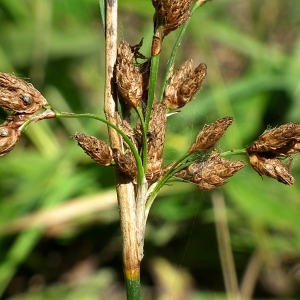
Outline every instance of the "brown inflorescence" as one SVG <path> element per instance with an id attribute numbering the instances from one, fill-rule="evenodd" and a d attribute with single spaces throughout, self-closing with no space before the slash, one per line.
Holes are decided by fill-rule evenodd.
<path id="1" fill-rule="evenodd" d="M 210 156 L 206 161 L 193 163 L 188 167 L 180 172 L 175 174 L 175 177 L 178 177 L 187 180 L 196 184 L 199 189 L 208 191 L 221 186 L 228 182 L 226 180 L 232 176 L 246 165 L 246 163 L 242 161 L 228 161 L 220 156 L 217 150 L 213 150 Z"/>
<path id="2" fill-rule="evenodd" d="M 39 110 L 43 107 L 48 105 L 48 103 L 44 97 L 40 93 L 40 92 L 33 87 L 32 84 L 26 82 L 18 78 L 12 74 L 0 72 L 0 106 L 7 110 L 11 111 L 15 113 L 23 113 L 32 114 Z"/>
<path id="3" fill-rule="evenodd" d="M 293 185 L 295 180 L 294 179 L 290 172 L 290 165 L 291 161 L 289 161 L 286 165 L 279 159 L 273 156 L 269 157 L 264 156 L 266 155 L 261 155 L 260 153 L 256 153 L 252 152 L 254 153 L 249 154 L 249 160 L 251 165 L 256 172 L 260 175 L 264 175 L 272 178 L 277 180 L 278 181 L 287 185 Z"/>
<path id="4" fill-rule="evenodd" d="M 207 150 L 210 148 L 214 147 L 217 142 L 224 134 L 228 127 L 232 124 L 234 118 L 230 117 L 225 117 L 220 119 L 209 125 L 205 125 L 201 132 L 198 135 L 195 142 L 191 147 L 189 150 L 192 153 L 196 151 L 200 151 Z"/>
<path id="5" fill-rule="evenodd" d="M 175 110 L 180 108 L 184 106 L 193 99 L 196 93 L 200 88 L 203 81 L 207 73 L 207 69 L 206 64 L 202 63 L 192 72 L 192 60 L 188 60 L 172 75 L 166 88 L 164 92 L 164 101 L 167 105 L 169 109 Z"/>
<path id="6" fill-rule="evenodd" d="M 131 107 L 137 107 L 143 95 L 143 77 L 139 67 L 134 62 L 135 53 L 131 46 L 124 40 L 118 45 L 116 68 L 116 82 L 118 91 L 120 98 Z"/>
<path id="7" fill-rule="evenodd" d="M 264 175 L 272 178 L 284 184 L 291 185 L 294 183 L 294 179 L 291 174 L 290 170 L 292 159 L 292 155 L 297 154 L 300 150 L 300 124 L 296 123 L 288 123 L 275 128 L 267 130 L 253 143 L 247 147 L 247 151 L 250 163 L 254 170 L 260 175 Z"/>
<path id="8" fill-rule="evenodd" d="M 103 141 L 100 140 L 95 137 L 91 136 L 88 136 L 82 133 L 77 132 L 71 137 L 74 139 L 78 142 L 78 144 L 85 152 L 88 155 L 95 161 L 99 164 L 102 165 L 107 166 L 111 164 L 113 159 L 112 151 L 110 147 Z"/>
<path id="9" fill-rule="evenodd" d="M 0 156 L 3 156 L 8 153 L 13 149 L 17 142 L 21 134 L 21 133 L 12 127 L 7 123 L 0 125 Z"/>
<path id="10" fill-rule="evenodd" d="M 163 163 L 163 153 L 165 138 L 166 116 L 166 104 L 162 102 L 154 104 L 152 109 L 151 114 L 149 125 L 147 147 L 148 152 L 147 153 L 147 167 L 146 176 L 147 180 L 151 181 L 155 181 L 159 176 L 161 172 Z"/>
<path id="11" fill-rule="evenodd" d="M 163 34 L 165 36 L 178 28 L 182 25 L 189 19 L 190 15 L 190 11 L 193 0 L 152 0 L 153 5 L 155 9 L 155 13 L 154 18 L 155 27 L 161 22 L 157 20 L 162 20 Z"/>
<path id="12" fill-rule="evenodd" d="M 127 175 L 133 178 L 135 178 L 137 174 L 137 168 L 135 159 L 130 149 L 128 149 L 124 152 L 126 153 L 122 153 L 117 149 L 113 149 L 113 156 L 114 160 L 117 165 L 118 169 Z"/>

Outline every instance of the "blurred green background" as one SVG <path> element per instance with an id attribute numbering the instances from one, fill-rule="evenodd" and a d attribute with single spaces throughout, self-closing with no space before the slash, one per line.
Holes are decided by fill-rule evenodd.
<path id="1" fill-rule="evenodd" d="M 91 120 L 61 120 L 45 120 L 31 125 L 10 154 L 0 159 L 0 291 L 3 299 L 125 299 L 121 262 L 121 244 L 115 193 L 113 169 L 96 165 L 69 137 L 79 131 L 107 140 L 106 126 Z M 228 115 L 233 116 L 235 121 L 217 147 L 223 151 L 244 147 L 252 142 L 269 126 L 273 127 L 289 122 L 300 122 L 300 0 L 215 0 L 206 4 L 195 13 L 180 48 L 175 66 L 192 57 L 195 65 L 205 61 L 208 67 L 208 76 L 196 99 L 185 107 L 181 113 L 169 118 L 165 151 L 166 164 L 186 151 L 203 125 Z M 0 72 L 11 72 L 33 83 L 56 110 L 74 112 L 92 112 L 103 116 L 104 52 L 104 39 L 98 0 L 0 0 Z M 294 186 L 288 187 L 268 178 L 261 178 L 248 166 L 232 178 L 229 183 L 218 191 L 226 202 L 232 246 L 239 283 L 254 299 L 300 299 L 300 164 L 296 157 L 292 170 L 296 182 Z M 183 183 L 165 187 L 153 206 L 148 223 L 142 272 L 143 299 L 225 299 L 225 291 L 220 262 L 211 201 L 215 194 L 200 191 L 194 186 Z M 143 54 L 148 55 L 151 41 L 153 8 L 150 0 L 119 0 L 119 41 L 123 38 L 134 46 L 144 37 Z M 178 33 L 174 32 L 166 38 L 162 49 L 161 76 Z M 1 110 L 0 117 L 3 122 L 7 113 Z"/>

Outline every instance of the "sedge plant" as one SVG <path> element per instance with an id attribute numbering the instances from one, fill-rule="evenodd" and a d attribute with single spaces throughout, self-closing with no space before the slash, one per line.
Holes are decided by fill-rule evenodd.
<path id="1" fill-rule="evenodd" d="M 89 118 L 107 125 L 108 129 L 109 144 L 95 137 L 79 132 L 74 133 L 73 138 L 84 151 L 97 163 L 103 166 L 114 166 L 116 176 L 116 189 L 120 214 L 123 245 L 123 267 L 128 300 L 141 300 L 140 267 L 143 257 L 145 231 L 150 209 L 162 187 L 166 184 L 181 182 L 192 183 L 203 191 L 213 190 L 225 184 L 227 180 L 246 165 L 245 161 L 227 159 L 235 155 L 244 155 L 256 172 L 262 176 L 267 176 L 287 185 L 293 185 L 294 179 L 290 172 L 292 159 L 300 150 L 300 123 L 289 123 L 265 131 L 252 144 L 245 148 L 221 152 L 216 149 L 216 144 L 234 120 L 231 116 L 225 116 L 201 129 L 195 141 L 181 157 L 167 165 L 164 164 L 163 149 L 164 151 L 166 124 L 168 119 L 172 114 L 177 113 L 193 100 L 207 74 L 207 65 L 202 62 L 193 69 L 193 60 L 188 60 L 175 69 L 175 60 L 177 51 L 190 20 L 199 8 L 209 0 L 151 0 L 154 8 L 152 45 L 150 50 L 151 56 L 147 57 L 140 52 L 143 39 L 138 45 L 131 45 L 124 40 L 118 42 L 117 31 L 118 1 L 100 1 L 103 25 L 105 29 L 106 49 L 105 58 L 106 64 L 104 105 L 105 119 L 91 113 L 76 114 L 69 112 L 59 112 L 30 84 L 9 73 L 0 73 L 0 106 L 10 113 L 0 128 L 0 156 L 6 155 L 12 150 L 26 128 L 36 121 L 53 118 Z M 167 35 L 176 30 L 180 30 L 168 62 L 161 89 L 158 94 L 156 89 L 161 51 Z"/>

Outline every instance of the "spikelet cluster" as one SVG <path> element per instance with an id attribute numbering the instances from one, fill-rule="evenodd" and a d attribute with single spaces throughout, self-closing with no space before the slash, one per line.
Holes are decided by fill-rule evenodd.
<path id="1" fill-rule="evenodd" d="M 287 123 L 287 124 L 271 129 L 267 130 L 253 143 L 247 147 L 247 151 L 250 163 L 254 170 L 260 175 L 264 175 L 275 179 L 280 182 L 291 186 L 294 182 L 294 179 L 290 172 L 293 155 L 299 153 L 300 149 L 300 123 Z"/>
<path id="2" fill-rule="evenodd" d="M 160 23 L 159 19 L 163 21 L 163 36 L 167 35 L 178 28 L 182 25 L 189 19 L 191 6 L 193 1 L 191 0 L 152 0 L 152 3 L 155 9 L 154 23 Z"/>
<path id="3" fill-rule="evenodd" d="M 36 112 L 42 108 L 48 105 L 48 103 L 44 97 L 29 83 L 18 78 L 12 74 L 0 72 L 0 107 L 12 113 L 0 127 L 0 156 L 3 156 L 11 151 L 17 142 L 21 134 L 17 129 Z"/>
<path id="4" fill-rule="evenodd" d="M 206 161 L 193 163 L 186 168 L 175 174 L 175 177 L 181 178 L 185 180 L 195 184 L 199 189 L 207 191 L 217 188 L 227 183 L 227 179 L 233 176 L 237 172 L 243 168 L 247 164 L 242 161 L 229 161 L 221 157 L 217 150 L 213 150 L 209 157 Z"/>
<path id="5" fill-rule="evenodd" d="M 101 165 L 107 166 L 111 164 L 113 159 L 112 150 L 104 141 L 100 140 L 95 137 L 86 135 L 82 133 L 78 132 L 77 132 L 71 137 L 76 140 L 78 144 L 85 152 L 88 155 L 96 162 Z"/>
<path id="6" fill-rule="evenodd" d="M 187 60 L 170 78 L 168 84 L 164 92 L 164 101 L 170 110 L 176 110 L 181 108 L 191 101 L 196 93 L 201 87 L 202 82 L 207 74 L 207 69 L 206 64 L 202 63 L 192 72 L 192 60 Z"/>
<path id="7" fill-rule="evenodd" d="M 116 73 L 116 81 L 119 97 L 124 101 L 131 107 L 137 107 L 142 98 L 143 94 L 143 77 L 141 72 L 139 66 L 134 63 L 135 52 L 133 51 L 131 46 L 124 40 L 119 44 L 117 52 Z"/>

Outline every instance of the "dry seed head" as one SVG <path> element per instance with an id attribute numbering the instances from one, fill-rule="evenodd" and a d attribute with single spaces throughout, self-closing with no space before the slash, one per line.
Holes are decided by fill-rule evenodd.
<path id="1" fill-rule="evenodd" d="M 166 104 L 162 102 L 154 103 L 152 109 L 149 123 L 148 140 L 147 166 L 146 177 L 149 181 L 155 181 L 160 175 L 162 170 L 163 158 L 162 158 L 165 139 L 166 114 Z"/>
<path id="2" fill-rule="evenodd" d="M 3 156 L 8 153 L 13 149 L 17 142 L 21 134 L 21 133 L 7 125 L 8 124 L 2 124 L 4 125 L 0 125 L 0 156 Z"/>
<path id="3" fill-rule="evenodd" d="M 132 128 L 132 127 L 129 122 L 123 119 L 122 120 L 120 116 L 117 112 L 116 114 L 117 122 L 118 126 L 127 136 L 135 146 L 138 151 L 140 151 L 142 143 L 142 134 L 140 130 Z M 129 146 L 124 142 L 126 148 L 129 148 Z"/>
<path id="4" fill-rule="evenodd" d="M 119 170 L 133 178 L 136 177 L 137 173 L 137 168 L 135 159 L 131 151 L 129 150 L 128 149 L 125 153 L 121 153 L 118 149 L 114 149 L 113 154 L 114 161 L 115 161 L 119 169 Z"/>
<path id="5" fill-rule="evenodd" d="M 214 147 L 217 142 L 224 134 L 228 127 L 232 124 L 234 118 L 230 117 L 224 117 L 209 125 L 205 125 L 203 129 L 198 135 L 195 142 L 189 150 L 191 152 L 207 150 L 208 149 Z"/>
<path id="6" fill-rule="evenodd" d="M 197 91 L 200 89 L 202 82 L 204 79 L 207 73 L 207 68 L 206 64 L 202 63 L 194 70 L 194 71 L 191 76 L 191 77 L 186 79 L 182 85 L 180 87 L 178 91 L 178 103 L 181 103 L 181 107 L 183 106 L 192 100 Z"/>
<path id="7" fill-rule="evenodd" d="M 249 159 L 250 163 L 253 168 L 258 174 L 262 176 L 263 175 L 270 177 L 277 180 L 278 181 L 287 185 L 293 185 L 295 180 L 294 179 L 290 172 L 290 165 L 291 161 L 289 161 L 287 165 L 283 164 L 283 162 L 277 158 L 273 156 L 274 157 L 265 157 L 264 158 L 263 153 L 253 153 L 249 154 Z"/>
<path id="8" fill-rule="evenodd" d="M 238 171 L 242 169 L 246 164 L 245 162 L 241 161 L 228 161 L 221 157 L 215 149 L 211 154 L 207 161 L 203 162 L 199 172 L 195 173 L 192 180 L 201 190 L 210 190 L 221 186 L 227 183 L 227 179 L 232 176 Z"/>
<path id="9" fill-rule="evenodd" d="M 49 104 L 48 103 L 45 98 L 41 95 L 39 91 L 34 88 L 31 84 L 24 81 L 18 78 L 12 74 L 0 72 L 0 106 L 7 110 L 9 110 L 18 113 L 23 113 L 32 114 Z"/>
<path id="10" fill-rule="evenodd" d="M 99 164 L 106 166 L 110 165 L 113 159 L 112 155 L 112 151 L 110 147 L 103 141 L 100 140 L 95 137 L 91 136 L 88 136 L 82 133 L 77 132 L 71 137 L 74 139 L 78 142 L 78 144 L 85 152 L 88 155 L 95 161 Z"/>
<path id="11" fill-rule="evenodd" d="M 153 5 L 156 11 L 154 17 L 154 22 L 157 23 L 157 19 L 161 19 L 164 20 L 163 25 L 163 35 L 166 36 L 171 32 L 175 30 L 183 24 L 189 19 L 190 15 L 190 11 L 193 0 L 152 0 Z"/>
<path id="12" fill-rule="evenodd" d="M 180 108 L 184 106 L 193 99 L 196 92 L 200 89 L 202 81 L 203 81 L 206 75 L 206 65 L 202 62 L 192 73 L 192 59 L 184 63 L 174 74 L 171 78 L 164 92 L 164 101 L 170 109 L 175 110 Z"/>
<path id="13" fill-rule="evenodd" d="M 257 152 L 268 152 L 274 154 L 278 156 L 286 156 L 294 153 L 299 152 L 300 132 L 300 123 L 288 123 L 283 125 L 276 128 L 265 131 L 253 144 L 247 147 L 248 153 Z"/>
<path id="14" fill-rule="evenodd" d="M 137 107 L 143 95 L 143 77 L 140 71 L 138 66 L 135 65 L 133 61 L 134 57 L 134 53 L 132 49 L 128 43 L 123 40 L 118 47 L 116 67 L 116 81 L 119 94 L 124 101 L 131 107 Z"/>

